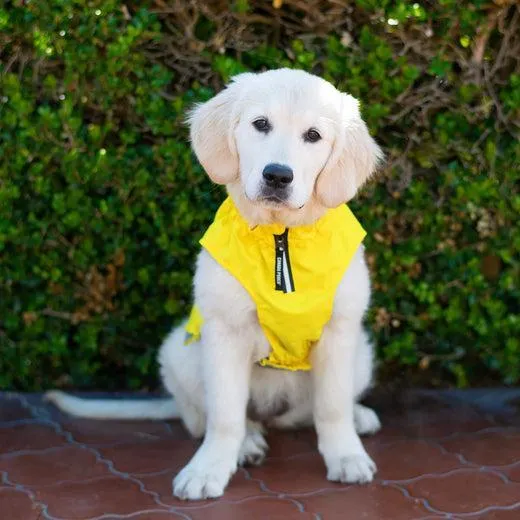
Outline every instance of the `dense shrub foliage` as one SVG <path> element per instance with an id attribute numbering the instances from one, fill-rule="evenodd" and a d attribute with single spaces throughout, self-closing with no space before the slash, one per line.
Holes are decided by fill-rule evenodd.
<path id="1" fill-rule="evenodd" d="M 373 305 L 368 320 L 376 338 L 384 377 L 398 377 L 420 384 L 480 385 L 492 382 L 517 383 L 520 378 L 519 258 L 520 68 L 520 9 L 514 0 L 437 1 L 369 0 L 346 1 L 304 0 L 169 1 L 58 0 L 52 2 L 4 1 L 0 16 L 0 387 L 33 390 L 49 387 L 106 388 L 150 388 L 156 385 L 155 353 L 164 333 L 189 310 L 193 264 L 198 241 L 224 194 L 212 186 L 190 152 L 182 117 L 192 102 L 210 97 L 235 72 L 285 66 L 301 68 L 317 73 L 361 99 L 365 118 L 387 154 L 387 166 L 351 206 L 369 233 L 367 244 L 374 283 Z"/>

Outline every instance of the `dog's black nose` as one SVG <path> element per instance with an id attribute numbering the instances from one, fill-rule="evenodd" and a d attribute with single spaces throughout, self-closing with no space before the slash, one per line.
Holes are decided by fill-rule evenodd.
<path id="1" fill-rule="evenodd" d="M 270 164 L 266 165 L 263 171 L 263 177 L 267 186 L 274 188 L 282 188 L 286 186 L 292 182 L 293 178 L 293 172 L 291 168 L 287 166 L 275 163 Z"/>

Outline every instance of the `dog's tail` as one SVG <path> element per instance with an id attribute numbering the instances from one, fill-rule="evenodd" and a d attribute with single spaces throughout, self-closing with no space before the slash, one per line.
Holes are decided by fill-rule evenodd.
<path id="1" fill-rule="evenodd" d="M 177 407 L 173 398 L 148 399 L 134 400 L 136 399 L 88 399 L 76 397 L 61 391 L 55 390 L 47 392 L 44 396 L 44 399 L 54 404 L 62 411 L 74 416 L 79 417 L 96 419 L 151 420 L 157 420 L 176 419 L 180 417 Z"/>

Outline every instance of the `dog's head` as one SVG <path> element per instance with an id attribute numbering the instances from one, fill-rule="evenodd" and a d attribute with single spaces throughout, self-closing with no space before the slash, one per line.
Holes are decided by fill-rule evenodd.
<path id="1" fill-rule="evenodd" d="M 210 100 L 195 107 L 189 117 L 192 145 L 200 162 L 214 183 L 227 185 L 231 194 L 242 197 L 249 204 L 272 211 L 301 212 L 308 206 L 335 207 L 351 199 L 375 170 L 382 152 L 370 135 L 361 117 L 357 100 L 351 96 L 340 92 L 325 80 L 300 70 L 280 69 L 256 74 L 246 73 L 235 76 L 227 88 Z"/>

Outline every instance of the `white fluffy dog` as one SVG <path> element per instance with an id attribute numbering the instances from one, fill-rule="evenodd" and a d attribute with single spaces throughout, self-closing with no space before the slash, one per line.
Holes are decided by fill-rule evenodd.
<path id="1" fill-rule="evenodd" d="M 370 282 L 362 245 L 357 248 L 334 293 L 331 316 L 309 353 L 312 370 L 283 370 L 261 366 L 258 362 L 270 354 L 270 345 L 259 322 L 256 303 L 244 286 L 203 248 L 199 254 L 194 282 L 194 301 L 204 318 L 202 338 L 187 345 L 184 323 L 167 336 L 159 352 L 162 382 L 175 399 L 137 401 L 83 400 L 57 391 L 46 394 L 58 407 L 74 415 L 97 418 L 181 418 L 192 435 L 205 439 L 192 459 L 173 481 L 173 493 L 182 499 L 201 499 L 221 496 L 238 464 L 261 462 L 267 450 L 262 424 L 247 418 L 247 410 L 252 408 L 267 426 L 285 428 L 314 424 L 329 480 L 350 483 L 371 482 L 376 469 L 358 435 L 376 432 L 381 426 L 375 413 L 357 402 L 372 380 L 373 352 L 361 323 L 370 299 Z M 382 153 L 361 118 L 357 101 L 322 79 L 302 71 L 283 69 L 237 75 L 221 93 L 194 108 L 189 118 L 193 148 L 201 164 L 213 182 L 226 185 L 229 196 L 250 228 L 276 224 L 290 229 L 314 225 L 324 215 L 351 199 L 375 170 Z"/>

